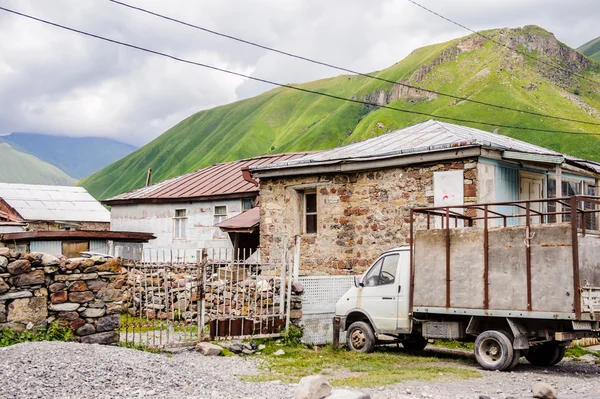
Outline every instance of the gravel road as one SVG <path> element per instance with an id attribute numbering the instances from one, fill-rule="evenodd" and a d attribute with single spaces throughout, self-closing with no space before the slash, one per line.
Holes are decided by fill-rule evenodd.
<path id="1" fill-rule="evenodd" d="M 211 398 L 261 398 L 276 399 L 293 397 L 294 385 L 278 383 L 253 383 L 240 381 L 238 375 L 258 373 L 255 360 L 236 357 L 204 357 L 193 351 L 182 350 L 170 357 L 160 354 L 153 354 L 125 348 L 57 342 L 38 342 L 21 344 L 0 349 L 0 398 Z M 517 371 L 506 373 L 481 371 L 482 378 L 457 381 L 444 381 L 441 376 L 439 381 L 417 382 L 408 382 L 385 388 L 367 390 L 373 399 L 427 398 L 452 399 L 459 398 L 478 399 L 480 395 L 487 395 L 491 398 L 529 398 L 530 388 L 537 381 L 548 382 L 556 388 L 560 399 L 600 398 L 600 366 L 564 361 L 557 366 L 547 371 L 522 364 Z"/>

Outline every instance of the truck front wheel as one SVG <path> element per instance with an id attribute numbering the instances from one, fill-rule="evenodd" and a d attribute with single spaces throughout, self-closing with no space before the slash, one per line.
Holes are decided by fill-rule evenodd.
<path id="1" fill-rule="evenodd" d="M 376 340 L 373 330 L 368 323 L 362 321 L 358 321 L 351 324 L 347 331 L 347 344 L 348 348 L 354 351 L 366 353 L 370 353 L 375 350 Z"/>
<path id="2" fill-rule="evenodd" d="M 515 354 L 511 340 L 505 332 L 493 330 L 489 330 L 483 332 L 477 336 L 474 345 L 474 351 L 476 359 L 483 369 L 490 370 L 505 370 L 513 366 L 513 362 Z"/>
<path id="3" fill-rule="evenodd" d="M 530 363 L 536 366 L 545 367 L 552 366 L 560 362 L 563 358 L 565 354 L 566 346 L 558 344 L 557 342 L 547 342 L 530 348 L 528 352 L 525 356 Z"/>

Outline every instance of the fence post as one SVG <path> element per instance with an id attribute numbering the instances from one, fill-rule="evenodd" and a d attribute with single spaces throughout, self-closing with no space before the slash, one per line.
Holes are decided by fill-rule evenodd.
<path id="1" fill-rule="evenodd" d="M 333 348 L 337 348 L 339 347 L 340 329 L 341 320 L 339 316 L 335 316 L 333 319 L 333 335 L 332 344 Z"/>
<path id="2" fill-rule="evenodd" d="M 293 277 L 296 279 L 300 278 L 299 277 L 300 257 L 300 242 L 301 238 L 298 234 L 296 237 L 294 251 L 294 262 L 293 267 L 294 265 L 294 270 Z"/>
<path id="3" fill-rule="evenodd" d="M 197 250 L 196 254 L 198 267 L 197 274 L 197 288 L 199 297 L 197 314 L 198 312 L 198 338 L 200 342 L 204 339 L 205 319 L 205 290 L 204 281 L 205 279 L 206 253 L 204 249 L 200 250 Z"/>

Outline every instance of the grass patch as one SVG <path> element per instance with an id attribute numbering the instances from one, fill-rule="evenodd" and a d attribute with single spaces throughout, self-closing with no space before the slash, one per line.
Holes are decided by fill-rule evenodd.
<path id="1" fill-rule="evenodd" d="M 432 346 L 444 348 L 449 349 L 457 349 L 461 350 L 474 351 L 474 344 L 471 342 L 466 342 L 456 341 L 450 340 L 436 339 L 432 345 Z"/>
<path id="2" fill-rule="evenodd" d="M 117 346 L 130 349 L 138 350 L 151 353 L 160 354 L 165 354 L 169 357 L 173 356 L 172 355 L 171 353 L 162 349 L 155 348 L 151 348 L 143 344 L 139 343 L 135 344 L 130 342 L 119 342 Z"/>
<path id="3" fill-rule="evenodd" d="M 9 329 L 0 329 L 0 347 L 4 347 L 13 345 L 24 342 L 55 341 L 73 341 L 74 335 L 71 329 L 67 326 L 63 326 L 57 323 L 52 323 L 47 327 L 28 330 L 19 333 Z"/>
<path id="4" fill-rule="evenodd" d="M 477 370 L 467 367 L 470 361 L 436 357 L 412 355 L 394 348 L 380 348 L 371 354 L 365 354 L 349 351 L 345 349 L 334 349 L 330 346 L 310 349 L 302 346 L 285 346 L 271 341 L 265 343 L 266 347 L 263 351 L 262 373 L 257 375 L 243 376 L 244 380 L 257 382 L 279 380 L 285 382 L 297 382 L 304 376 L 315 374 L 323 374 L 328 376 L 333 386 L 370 387 L 388 385 L 408 380 L 461 379 L 481 377 Z M 286 353 L 278 357 L 272 354 L 279 349 L 283 349 Z"/>
<path id="5" fill-rule="evenodd" d="M 565 356 L 569 357 L 578 358 L 582 356 L 590 354 L 600 359 L 600 354 L 596 352 L 590 351 L 581 346 L 577 345 L 573 347 L 571 347 L 566 349 Z"/>

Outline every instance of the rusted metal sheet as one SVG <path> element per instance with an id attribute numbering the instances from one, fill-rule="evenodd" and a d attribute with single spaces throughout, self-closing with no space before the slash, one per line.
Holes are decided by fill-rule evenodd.
<path id="1" fill-rule="evenodd" d="M 151 233 L 112 231 L 77 230 L 76 230 L 70 230 L 66 231 L 32 231 L 22 232 L 4 233 L 2 237 L 4 241 L 13 241 L 36 240 L 38 241 L 47 240 L 53 241 L 67 239 L 86 239 L 99 240 L 101 239 L 117 241 L 144 242 L 157 238 Z"/>
<path id="2" fill-rule="evenodd" d="M 196 199 L 205 199 L 219 197 L 223 198 L 227 196 L 245 194 L 256 195 L 259 189 L 256 185 L 244 178 L 243 170 L 251 167 L 286 161 L 292 159 L 299 158 L 309 153 L 303 152 L 272 155 L 268 155 L 231 162 L 217 164 L 146 187 L 113 197 L 102 202 L 107 205 L 114 205 L 132 203 L 154 202 Z"/>

